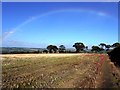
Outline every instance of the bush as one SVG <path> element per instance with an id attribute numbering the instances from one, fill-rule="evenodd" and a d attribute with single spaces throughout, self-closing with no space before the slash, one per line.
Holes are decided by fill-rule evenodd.
<path id="1" fill-rule="evenodd" d="M 113 49 L 113 50 L 107 53 L 108 54 L 111 61 L 112 62 L 117 66 L 120 66 L 120 46 Z"/>

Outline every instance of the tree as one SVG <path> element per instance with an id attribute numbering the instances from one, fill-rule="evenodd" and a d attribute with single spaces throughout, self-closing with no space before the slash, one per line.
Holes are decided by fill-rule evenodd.
<path id="1" fill-rule="evenodd" d="M 53 45 L 48 45 L 47 48 L 50 54 L 51 53 L 56 53 L 58 49 L 57 46 Z"/>
<path id="2" fill-rule="evenodd" d="M 60 53 L 64 53 L 66 49 L 64 45 L 60 45 L 59 47 L 59 51 Z"/>
<path id="3" fill-rule="evenodd" d="M 84 51 L 84 53 L 88 52 L 89 48 L 88 50 L 88 46 L 85 46 Z"/>
<path id="4" fill-rule="evenodd" d="M 111 61 L 112 62 L 117 66 L 119 66 L 120 68 L 120 46 L 119 46 L 115 48 L 111 51 L 106 54 L 108 54 Z"/>
<path id="5" fill-rule="evenodd" d="M 49 53 L 53 53 L 52 52 L 53 45 L 48 45 L 47 48 L 49 52 Z"/>
<path id="6" fill-rule="evenodd" d="M 87 49 L 85 50 L 88 50 L 88 46 L 84 47 Z"/>
<path id="7" fill-rule="evenodd" d="M 106 48 L 106 44 L 104 43 L 100 43 L 99 45 L 99 47 L 100 45 L 103 50 L 105 46 Z"/>
<path id="8" fill-rule="evenodd" d="M 76 43 L 72 46 L 75 47 L 77 53 L 84 50 L 85 46 L 83 43 L 79 42 Z"/>
<path id="9" fill-rule="evenodd" d="M 120 46 L 120 43 L 117 42 L 113 44 L 112 47 L 115 48 Z"/>
<path id="10" fill-rule="evenodd" d="M 48 53 L 48 50 L 43 50 L 43 53 Z"/>
<path id="11" fill-rule="evenodd" d="M 57 46 L 53 45 L 53 51 L 56 53 L 58 49 Z"/>
<path id="12" fill-rule="evenodd" d="M 92 51 L 98 52 L 101 51 L 101 48 L 97 46 L 92 46 L 91 52 Z"/>
<path id="13" fill-rule="evenodd" d="M 110 45 L 106 45 L 106 51 L 109 51 L 109 48 L 112 46 Z"/>

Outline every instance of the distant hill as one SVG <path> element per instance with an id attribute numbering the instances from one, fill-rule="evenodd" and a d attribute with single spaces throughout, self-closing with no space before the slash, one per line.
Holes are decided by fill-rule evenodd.
<path id="1" fill-rule="evenodd" d="M 19 47 L 0 47 L 0 53 L 3 54 L 11 54 L 16 53 L 14 54 L 23 53 L 42 53 L 44 49 L 45 50 L 47 49 L 45 48 L 33 48 Z M 66 51 L 69 52 L 75 52 L 75 49 L 73 48 L 67 48 Z"/>
<path id="2" fill-rule="evenodd" d="M 0 47 L 0 53 L 6 54 L 9 53 L 28 53 L 37 52 L 41 52 L 46 49 L 44 48 L 30 48 L 16 47 Z"/>

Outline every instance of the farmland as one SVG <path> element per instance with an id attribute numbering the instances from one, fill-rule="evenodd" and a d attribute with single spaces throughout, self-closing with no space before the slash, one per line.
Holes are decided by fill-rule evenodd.
<path id="1" fill-rule="evenodd" d="M 2 57 L 2 80 L 3 88 L 103 88 L 108 87 L 112 88 L 115 87 L 119 87 L 119 69 L 118 69 L 112 64 L 110 64 L 110 61 L 107 55 L 105 54 L 84 54 L 80 53 L 78 54 L 13 54 L 1 55 Z"/>

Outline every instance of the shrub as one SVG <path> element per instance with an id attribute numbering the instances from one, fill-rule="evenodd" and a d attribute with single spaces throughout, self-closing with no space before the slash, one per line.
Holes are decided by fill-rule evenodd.
<path id="1" fill-rule="evenodd" d="M 107 53 L 108 54 L 111 61 L 112 62 L 117 66 L 120 66 L 120 46 L 113 49 L 113 50 Z"/>

